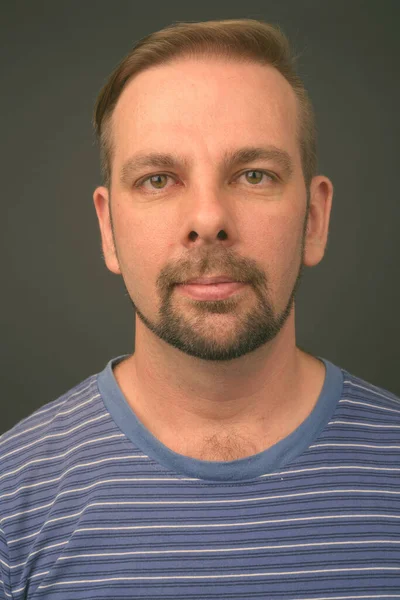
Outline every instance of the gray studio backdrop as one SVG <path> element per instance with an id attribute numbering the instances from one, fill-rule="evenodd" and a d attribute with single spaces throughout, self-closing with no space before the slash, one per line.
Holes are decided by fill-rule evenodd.
<path id="1" fill-rule="evenodd" d="M 400 4 L 397 0 L 290 0 L 217 3 L 149 3 L 96 1 L 92 2 L 5 2 L 2 6 L 1 33 L 1 108 L 2 124 L 1 239 L 3 264 L 1 294 L 2 343 L 1 372 L 2 403 L 1 432 L 45 403 L 51 401 L 88 376 L 103 369 L 110 358 L 133 351 L 134 319 L 121 279 L 108 271 L 103 263 L 92 192 L 100 181 L 97 149 L 91 127 L 91 113 L 97 93 L 113 68 L 140 38 L 175 21 L 192 21 L 226 18 L 261 18 L 281 25 L 301 55 L 299 68 L 314 101 L 319 129 L 319 170 L 333 180 L 335 191 L 328 250 L 320 266 L 306 270 L 297 300 L 298 343 L 311 353 L 326 358 L 365 379 L 400 394 L 399 361 L 399 294 L 400 214 L 398 150 L 399 138 L 399 74 L 400 38 L 398 32 Z"/>

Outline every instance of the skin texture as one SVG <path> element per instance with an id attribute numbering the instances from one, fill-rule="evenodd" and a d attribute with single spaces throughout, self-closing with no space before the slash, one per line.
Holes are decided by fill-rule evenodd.
<path id="1" fill-rule="evenodd" d="M 327 241 L 333 190 L 332 182 L 325 176 L 314 177 L 309 190 L 310 206 L 307 214 L 307 194 L 302 171 L 297 136 L 298 102 L 288 82 L 272 67 L 211 58 L 179 59 L 169 64 L 147 69 L 129 82 L 119 98 L 111 120 L 113 151 L 110 189 L 98 186 L 93 196 L 101 234 L 103 254 L 108 269 L 122 277 L 136 311 L 135 353 L 114 368 L 115 379 L 138 418 L 162 443 L 178 453 L 205 460 L 232 460 L 260 452 L 289 434 L 309 415 L 317 400 L 325 377 L 324 363 L 296 348 L 294 295 L 304 266 L 314 266 L 322 260 Z M 246 283 L 238 293 L 223 300 L 201 301 L 184 296 L 176 284 L 200 276 L 228 275 Z M 222 165 L 223 153 L 245 146 L 272 146 L 287 152 L 292 162 L 290 175 L 275 158 L 255 160 L 225 169 Z M 125 169 L 128 160 L 136 153 L 169 152 L 186 158 L 189 165 L 170 168 L 143 167 L 139 170 Z"/>

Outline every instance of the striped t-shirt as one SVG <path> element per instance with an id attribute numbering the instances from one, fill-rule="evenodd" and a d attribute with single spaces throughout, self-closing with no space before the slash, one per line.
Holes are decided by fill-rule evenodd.
<path id="1" fill-rule="evenodd" d="M 400 398 L 353 375 L 322 358 L 326 368 L 325 382 L 317 403 L 308 418 L 287 437 L 265 451 L 243 459 L 226 462 L 202 461 L 177 454 L 161 443 L 139 422 L 120 390 L 112 369 L 125 355 L 111 360 L 102 372 L 91 376 L 55 401 L 42 407 L 0 438 L 0 550 L 0 599 L 59 600 L 129 599 L 202 600 L 228 599 L 301 600 L 400 598 Z"/>

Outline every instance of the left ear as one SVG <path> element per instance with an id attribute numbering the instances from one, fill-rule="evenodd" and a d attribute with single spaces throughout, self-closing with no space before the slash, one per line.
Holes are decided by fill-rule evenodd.
<path id="1" fill-rule="evenodd" d="M 331 209 L 333 194 L 333 184 L 327 177 L 320 175 L 312 179 L 310 187 L 310 202 L 305 241 L 303 264 L 310 267 L 317 265 L 322 259 L 324 255 L 327 243 Z"/>

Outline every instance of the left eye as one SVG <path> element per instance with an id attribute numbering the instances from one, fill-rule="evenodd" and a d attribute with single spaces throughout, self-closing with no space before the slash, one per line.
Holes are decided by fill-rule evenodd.
<path id="1" fill-rule="evenodd" d="M 254 183 L 256 184 L 261 182 L 259 181 L 262 180 L 262 176 L 266 176 L 271 180 L 273 180 L 273 177 L 268 172 L 261 170 L 249 170 L 242 173 L 239 177 L 246 175 L 252 174 L 250 175 L 258 174 L 258 177 L 254 178 L 253 179 L 252 177 L 253 181 L 247 177 L 247 181 L 251 181 L 249 182 Z M 256 182 L 255 178 L 256 179 L 258 180 Z"/>

